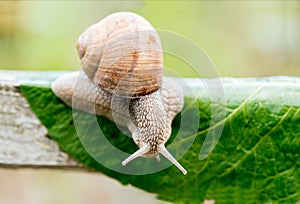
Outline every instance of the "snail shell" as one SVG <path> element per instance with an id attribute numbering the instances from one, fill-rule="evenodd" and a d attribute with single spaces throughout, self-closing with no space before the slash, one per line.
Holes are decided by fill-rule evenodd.
<path id="1" fill-rule="evenodd" d="M 153 92 L 157 90 L 162 86 L 163 72 L 163 61 L 162 46 L 159 37 L 157 33 L 150 23 L 141 16 L 137 14 L 129 12 L 117 12 L 106 17 L 98 23 L 91 26 L 80 36 L 77 45 L 78 53 L 82 63 L 82 68 L 90 79 L 96 84 L 107 91 L 123 96 L 133 97 L 145 95 Z"/>

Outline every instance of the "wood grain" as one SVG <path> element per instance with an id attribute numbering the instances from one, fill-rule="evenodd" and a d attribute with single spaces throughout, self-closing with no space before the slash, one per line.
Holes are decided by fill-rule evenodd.
<path id="1" fill-rule="evenodd" d="M 84 169 L 81 165 L 76 162 L 68 155 L 61 150 L 56 142 L 47 137 L 47 131 L 31 110 L 25 98 L 23 97 L 18 88 L 20 83 L 32 83 L 44 85 L 49 84 L 52 78 L 55 78 L 63 73 L 60 72 L 52 73 L 34 72 L 2 71 L 0 71 L 0 167 L 5 168 L 22 168 L 20 167 L 45 168 L 74 169 Z"/>

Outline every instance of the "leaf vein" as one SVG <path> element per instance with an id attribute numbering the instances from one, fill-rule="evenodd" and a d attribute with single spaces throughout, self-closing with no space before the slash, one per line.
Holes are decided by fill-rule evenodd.
<path id="1" fill-rule="evenodd" d="M 245 106 L 247 102 L 249 102 L 250 99 L 261 90 L 264 86 L 264 84 L 263 84 L 260 86 L 250 95 L 235 109 L 227 116 L 222 120 L 218 122 L 212 126 L 208 128 L 198 132 L 197 136 L 198 136 L 204 133 L 210 131 L 208 130 L 214 129 L 223 124 L 229 119 L 235 115 L 239 110 Z"/>
<path id="2" fill-rule="evenodd" d="M 248 152 L 244 154 L 245 155 L 229 168 L 222 174 L 220 175 L 221 177 L 224 176 L 228 174 L 239 166 L 251 153 L 255 151 L 262 142 L 279 126 L 284 120 L 290 112 L 291 110 L 291 106 L 287 111 L 275 125 L 273 126 L 271 130 L 266 133 L 262 138 L 262 139 L 257 142 Z"/>

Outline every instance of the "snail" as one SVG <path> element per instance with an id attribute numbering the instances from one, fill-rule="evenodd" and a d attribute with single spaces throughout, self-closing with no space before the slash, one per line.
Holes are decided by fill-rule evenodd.
<path id="1" fill-rule="evenodd" d="M 159 162 L 159 154 L 161 154 L 174 164 L 185 175 L 187 172 L 168 151 L 165 146 L 171 134 L 171 125 L 174 118 L 183 109 L 183 94 L 181 88 L 170 79 L 163 77 L 163 61 L 162 46 L 158 34 L 149 22 L 141 16 L 137 14 L 129 12 L 118 12 L 109 15 L 97 23 L 89 27 L 80 36 L 77 44 L 78 54 L 81 60 L 83 70 L 86 76 L 77 83 L 76 94 L 74 88 L 78 74 L 76 73 L 67 74 L 57 79 L 52 83 L 51 87 L 55 95 L 67 104 L 76 109 L 91 112 L 95 111 L 97 115 L 104 116 L 118 124 L 126 127 L 130 130 L 134 142 L 138 145 L 139 149 L 122 162 L 123 166 L 138 157 L 156 157 Z M 92 111 L 87 108 L 88 103 L 95 103 L 95 110 Z M 76 103 L 72 102 L 75 98 L 78 102 Z M 94 94 L 92 98 L 89 94 Z"/>

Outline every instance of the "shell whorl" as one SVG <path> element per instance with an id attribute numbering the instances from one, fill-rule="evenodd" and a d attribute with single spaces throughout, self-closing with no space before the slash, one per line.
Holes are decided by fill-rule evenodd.
<path id="1" fill-rule="evenodd" d="M 120 12 L 109 15 L 99 22 L 89 27 L 79 38 L 77 45 L 79 56 L 82 62 L 83 69 L 90 79 L 100 87 L 110 92 L 123 96 L 139 96 L 151 93 L 159 89 L 162 85 L 163 73 L 163 61 L 162 46 L 157 33 L 150 23 L 142 17 L 136 14 L 128 12 Z"/>

